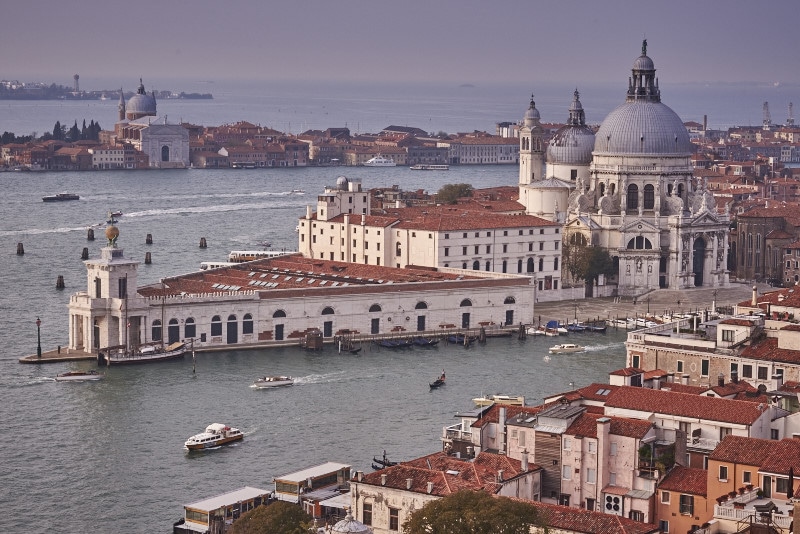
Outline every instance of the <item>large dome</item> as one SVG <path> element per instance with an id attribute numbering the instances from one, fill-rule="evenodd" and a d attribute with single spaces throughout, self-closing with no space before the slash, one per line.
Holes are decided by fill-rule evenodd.
<path id="1" fill-rule="evenodd" d="M 686 129 L 678 115 L 669 107 L 659 102 L 645 101 L 625 102 L 611 112 L 602 123 L 595 137 L 594 149 L 596 153 L 637 154 L 689 154 L 693 152 L 693 147 Z"/>
<path id="2" fill-rule="evenodd" d="M 653 61 L 647 55 L 647 40 L 642 43 L 642 54 L 634 61 L 625 102 L 610 113 L 603 122 L 596 134 L 595 145 L 595 152 L 606 155 L 647 154 L 690 154 L 694 151 L 688 133 L 680 118 L 673 110 L 661 102 L 660 91 Z"/>
<path id="3" fill-rule="evenodd" d="M 140 86 L 138 87 L 137 94 L 133 95 L 128 101 L 125 107 L 126 113 L 129 117 L 156 116 L 156 102 L 155 97 L 146 93 L 142 82 L 140 78 Z"/>

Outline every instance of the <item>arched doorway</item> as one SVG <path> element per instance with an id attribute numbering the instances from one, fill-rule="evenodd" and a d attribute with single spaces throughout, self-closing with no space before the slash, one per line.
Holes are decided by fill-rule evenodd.
<path id="1" fill-rule="evenodd" d="M 701 236 L 695 240 L 693 247 L 693 270 L 695 277 L 695 281 L 694 285 L 698 287 L 703 285 L 703 279 L 706 250 L 706 245 L 705 241 Z"/>
<path id="2" fill-rule="evenodd" d="M 161 161 L 163 162 L 167 162 L 169 161 L 169 157 L 170 151 L 169 146 L 165 145 L 161 147 Z"/>
<path id="3" fill-rule="evenodd" d="M 238 343 L 238 323 L 236 315 L 229 315 L 227 322 L 227 344 L 233 344 Z"/>
<path id="4" fill-rule="evenodd" d="M 169 320 L 168 325 L 168 345 L 180 341 L 180 328 L 179 323 L 177 319 L 174 318 Z"/>

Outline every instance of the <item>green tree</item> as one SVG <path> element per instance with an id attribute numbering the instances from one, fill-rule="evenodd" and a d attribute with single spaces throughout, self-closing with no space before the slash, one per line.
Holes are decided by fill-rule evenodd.
<path id="1" fill-rule="evenodd" d="M 503 497 L 495 497 L 483 491 L 461 491 L 443 498 L 429 502 L 418 510 L 412 512 L 408 520 L 403 526 L 403 534 L 529 534 L 532 526 L 543 527 L 535 507 L 531 504 Z"/>
<path id="2" fill-rule="evenodd" d="M 447 184 L 441 187 L 436 196 L 438 202 L 442 204 L 456 204 L 459 198 L 471 197 L 473 193 L 473 188 L 470 184 Z"/>
<path id="3" fill-rule="evenodd" d="M 66 139 L 73 142 L 80 140 L 81 137 L 80 130 L 77 124 L 77 119 L 73 126 L 69 130 L 67 134 Z"/>
<path id="4" fill-rule="evenodd" d="M 64 138 L 64 128 L 60 123 L 60 121 L 56 121 L 55 125 L 54 126 L 52 134 L 52 138 L 55 140 L 63 140 Z"/>
<path id="5" fill-rule="evenodd" d="M 586 296 L 589 297 L 593 296 L 593 288 L 601 275 L 609 276 L 615 274 L 613 261 L 610 255 L 606 249 L 599 247 L 593 246 L 586 248 L 581 275 L 581 278 L 586 281 L 587 286 L 586 291 Z"/>
<path id="6" fill-rule="evenodd" d="M 278 501 L 268 505 L 259 506 L 245 513 L 234 522 L 230 531 L 231 534 L 308 534 L 313 522 L 311 517 L 297 505 L 282 501 Z"/>

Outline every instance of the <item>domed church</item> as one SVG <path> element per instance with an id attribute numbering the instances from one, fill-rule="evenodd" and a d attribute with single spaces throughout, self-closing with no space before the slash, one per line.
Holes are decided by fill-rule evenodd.
<path id="1" fill-rule="evenodd" d="M 115 126 L 115 136 L 117 142 L 130 144 L 148 157 L 148 167 L 153 168 L 186 168 L 190 165 L 189 150 L 189 132 L 179 124 L 168 124 L 166 115 L 162 118 L 157 116 L 155 94 L 147 94 L 141 79 L 136 93 L 125 103 L 123 90 L 120 90 L 120 99 L 118 107 L 119 119 Z"/>
<path id="2" fill-rule="evenodd" d="M 645 39 L 640 56 L 634 62 L 625 101 L 607 116 L 596 133 L 587 126 L 577 90 L 571 105 L 568 123 L 555 134 L 546 149 L 542 145 L 542 129 L 533 99 L 520 127 L 520 199 L 528 213 L 564 223 L 563 240 L 565 245 L 591 245 L 606 248 L 613 260 L 616 274 L 601 281 L 600 295 L 636 296 L 657 288 L 725 287 L 730 282 L 725 260 L 728 252 L 729 213 L 718 213 L 713 196 L 702 181 L 694 181 L 690 157 L 694 150 L 687 131 L 676 113 L 662 102 L 653 60 L 647 55 L 647 43 Z M 587 288 L 587 296 L 595 295 L 594 288 Z"/>

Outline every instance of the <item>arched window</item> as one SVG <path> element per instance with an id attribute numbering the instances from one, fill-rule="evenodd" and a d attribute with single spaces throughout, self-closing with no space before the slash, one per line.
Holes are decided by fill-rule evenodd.
<path id="1" fill-rule="evenodd" d="M 652 249 L 652 244 L 650 240 L 641 236 L 636 236 L 635 238 L 631 238 L 627 244 L 627 249 Z"/>
<path id="2" fill-rule="evenodd" d="M 381 312 L 382 310 L 381 306 L 378 304 L 374 304 L 369 308 L 369 312 Z"/>
<path id="3" fill-rule="evenodd" d="M 514 297 L 513 296 L 509 296 L 504 299 L 504 304 L 513 304 L 516 302 Z"/>
<path id="4" fill-rule="evenodd" d="M 543 258 L 539 258 L 538 267 L 538 271 L 541 272 L 544 270 L 544 260 Z"/>
<path id="5" fill-rule="evenodd" d="M 667 192 L 668 196 L 672 196 L 673 190 L 673 184 L 668 184 L 667 187 Z"/>
<path id="6" fill-rule="evenodd" d="M 570 235 L 569 241 L 571 245 L 583 246 L 587 246 L 587 239 L 583 234 L 579 233 L 574 233 Z"/>
<path id="7" fill-rule="evenodd" d="M 243 334 L 252 334 L 254 330 L 254 326 L 253 319 L 252 315 L 248 313 L 243 316 L 242 331 Z"/>
<path id="8" fill-rule="evenodd" d="M 426 309 L 428 308 L 426 303 L 421 301 L 415 305 L 415 309 Z"/>
<path id="9" fill-rule="evenodd" d="M 211 336 L 222 336 L 222 323 L 221 318 L 218 314 L 212 317 L 211 324 Z"/>
<path id="10" fill-rule="evenodd" d="M 170 150 L 168 146 L 164 145 L 161 149 L 161 161 L 164 162 L 168 162 L 169 160 L 169 156 Z"/>
<path id="11" fill-rule="evenodd" d="M 285 311 L 281 310 L 278 310 L 273 313 L 273 318 L 284 318 L 287 316 L 286 315 Z"/>
<path id="12" fill-rule="evenodd" d="M 472 270 L 479 270 L 480 268 L 480 264 L 478 260 L 474 261 L 472 266 Z"/>
<path id="13" fill-rule="evenodd" d="M 460 307 L 463 307 L 472 306 L 472 303 L 470 299 L 463 299 L 460 304 Z"/>
<path id="14" fill-rule="evenodd" d="M 508 264 L 507 260 L 503 260 L 502 263 L 502 273 L 507 273 Z"/>
<path id="15" fill-rule="evenodd" d="M 644 188 L 643 195 L 643 199 L 644 209 L 654 209 L 654 186 L 651 184 L 647 184 Z"/>
<path id="16" fill-rule="evenodd" d="M 192 338 L 196 337 L 196 326 L 195 321 L 192 317 L 185 319 L 184 336 L 186 338 Z"/>
<path id="17" fill-rule="evenodd" d="M 518 263 L 518 273 L 522 273 L 523 271 L 523 260 L 519 258 Z M 529 267 L 528 272 L 532 272 L 532 260 L 529 260 Z"/>
<path id="18" fill-rule="evenodd" d="M 599 184 L 600 188 L 599 190 L 601 198 L 605 193 L 605 183 L 600 182 L 602 183 Z"/>
<path id="19" fill-rule="evenodd" d="M 152 323 L 152 333 L 151 331 L 152 337 L 152 341 L 162 341 L 162 324 L 160 320 L 154 320 Z"/>
<path id="20" fill-rule="evenodd" d="M 534 262 L 533 258 L 528 258 L 527 263 L 527 272 L 534 272 Z"/>
<path id="21" fill-rule="evenodd" d="M 486 271 L 490 271 L 491 269 L 491 263 L 488 259 L 485 264 L 485 269 Z"/>
<path id="22" fill-rule="evenodd" d="M 326 307 L 322 310 L 321 314 L 324 315 L 331 315 L 335 313 L 332 307 Z"/>
<path id="23" fill-rule="evenodd" d="M 638 186 L 635 184 L 630 184 L 627 189 L 627 200 L 626 209 L 631 210 L 638 210 Z"/>
<path id="24" fill-rule="evenodd" d="M 684 184 L 680 183 L 679 183 L 677 187 L 677 193 L 678 197 L 683 198 L 684 188 Z"/>
<path id="25" fill-rule="evenodd" d="M 553 267 L 555 271 L 558 271 L 559 265 L 559 259 L 560 258 L 556 257 L 554 259 L 554 267 Z"/>
<path id="26" fill-rule="evenodd" d="M 616 184 L 614 183 L 610 183 L 609 186 L 610 195 L 614 195 L 616 190 Z"/>
<path id="27" fill-rule="evenodd" d="M 172 343 L 180 341 L 180 328 L 178 319 L 173 318 L 168 321 L 168 339 L 167 343 L 171 344 Z"/>
<path id="28" fill-rule="evenodd" d="M 398 242 L 396 245 L 396 256 L 399 257 L 402 255 L 402 250 L 401 243 Z"/>

